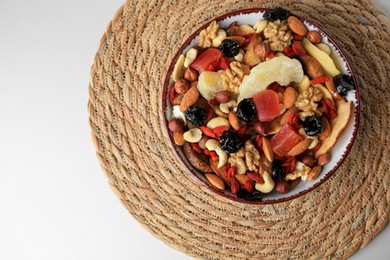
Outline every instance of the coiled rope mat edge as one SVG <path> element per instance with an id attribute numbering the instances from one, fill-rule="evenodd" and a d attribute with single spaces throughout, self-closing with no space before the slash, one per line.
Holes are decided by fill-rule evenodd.
<path id="1" fill-rule="evenodd" d="M 297 258 L 347 258 L 366 245 L 385 228 L 389 220 L 389 134 L 390 97 L 389 93 L 390 49 L 389 37 L 390 27 L 389 19 L 369 0 L 349 1 L 345 0 L 323 1 L 304 0 L 300 1 L 234 1 L 230 0 L 164 1 L 129 1 L 120 8 L 108 26 L 101 40 L 91 71 L 88 106 L 93 140 L 101 166 L 107 177 L 110 186 L 134 218 L 148 231 L 174 248 L 196 258 L 268 258 L 272 259 Z M 257 206 L 241 204 L 218 197 L 191 178 L 175 157 L 169 146 L 162 124 L 162 88 L 168 67 L 180 46 L 197 28 L 216 17 L 236 10 L 260 7 L 268 7 L 284 6 L 294 13 L 318 24 L 326 31 L 343 47 L 355 71 L 359 85 L 362 105 L 359 131 L 354 145 L 346 160 L 333 176 L 316 190 L 291 201 L 275 205 Z"/>

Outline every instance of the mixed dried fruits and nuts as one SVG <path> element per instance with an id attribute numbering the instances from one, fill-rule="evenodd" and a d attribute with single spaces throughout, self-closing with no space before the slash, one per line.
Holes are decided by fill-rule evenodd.
<path id="1" fill-rule="evenodd" d="M 172 78 L 174 83 L 169 89 L 169 99 L 173 108 L 168 126 L 176 145 L 181 146 L 186 157 L 195 168 L 202 172 L 210 183 L 219 190 L 230 189 L 231 193 L 247 200 L 260 200 L 263 195 L 274 191 L 283 194 L 287 193 L 301 181 L 313 181 L 319 176 L 323 166 L 329 162 L 331 156 L 330 151 L 353 115 L 353 104 L 344 97 L 355 87 L 350 76 L 339 71 L 331 55 L 332 51 L 330 46 L 322 42 L 322 35 L 316 30 L 309 31 L 303 22 L 281 7 L 265 11 L 263 18 L 252 25 L 233 22 L 226 28 L 221 28 L 215 20 L 199 33 L 198 46 L 190 49 L 179 57 L 173 69 Z"/>

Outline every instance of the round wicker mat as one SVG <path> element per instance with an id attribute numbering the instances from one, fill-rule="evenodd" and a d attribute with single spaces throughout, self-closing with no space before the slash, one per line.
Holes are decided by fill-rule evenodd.
<path id="1" fill-rule="evenodd" d="M 390 124 L 389 84 L 390 58 L 390 21 L 370 0 L 351 1 L 347 0 L 319 1 L 310 0 L 290 1 L 277 0 L 239 1 L 228 0 L 224 1 L 199 0 L 185 1 L 130 0 L 119 9 L 103 36 L 91 70 L 89 110 L 93 142 L 96 148 L 98 158 L 111 187 L 131 214 L 152 234 L 178 250 L 198 258 L 303 258 L 346 258 L 369 243 L 388 224 L 390 209 L 389 168 Z M 357 76 L 362 103 L 360 128 L 354 145 L 346 160 L 333 176 L 316 190 L 291 201 L 274 205 L 257 206 L 242 204 L 218 197 L 194 180 L 176 159 L 170 148 L 162 123 L 162 88 L 167 70 L 176 52 L 187 38 L 203 24 L 222 14 L 241 9 L 284 6 L 296 14 L 305 17 L 319 25 L 344 47 Z"/>

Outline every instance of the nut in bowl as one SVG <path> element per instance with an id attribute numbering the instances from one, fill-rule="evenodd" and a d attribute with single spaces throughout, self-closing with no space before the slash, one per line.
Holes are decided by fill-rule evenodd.
<path id="1" fill-rule="evenodd" d="M 332 175 L 341 164 L 351 148 L 357 132 L 359 117 L 359 97 L 357 85 L 352 69 L 340 47 L 319 27 L 281 7 L 272 9 L 254 9 L 238 11 L 221 16 L 201 27 L 182 46 L 170 67 L 165 81 L 163 99 L 163 111 L 167 134 L 177 157 L 194 177 L 217 194 L 236 201 L 254 204 L 267 204 L 281 202 L 296 198 L 316 188 Z"/>

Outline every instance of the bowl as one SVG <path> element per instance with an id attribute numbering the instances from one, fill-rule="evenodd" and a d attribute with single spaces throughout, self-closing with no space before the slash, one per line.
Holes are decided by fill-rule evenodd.
<path id="1" fill-rule="evenodd" d="M 171 77 L 177 62 L 181 54 L 186 54 L 190 49 L 198 44 L 199 34 L 202 30 L 208 27 L 211 22 L 206 23 L 198 29 L 187 39 L 183 39 L 183 43 L 170 65 L 165 79 L 162 99 L 163 109 L 162 111 L 165 131 L 173 151 L 178 160 L 190 175 L 203 185 L 213 192 L 216 196 L 220 196 L 238 202 L 250 204 L 270 204 L 283 202 L 291 200 L 303 195 L 317 188 L 332 176 L 344 161 L 350 151 L 356 136 L 358 128 L 360 108 L 359 95 L 357 82 L 351 65 L 341 47 L 322 29 L 317 25 L 304 18 L 292 14 L 302 21 L 309 31 L 315 30 L 319 32 L 322 38 L 321 43 L 325 44 L 331 48 L 331 56 L 337 68 L 340 72 L 350 76 L 353 82 L 354 89 L 348 92 L 344 99 L 352 102 L 352 114 L 347 125 L 338 138 L 336 143 L 330 151 L 331 155 L 330 161 L 321 167 L 322 169 L 318 177 L 311 181 L 305 181 L 301 180 L 298 185 L 285 194 L 278 193 L 274 188 L 272 192 L 265 194 L 254 194 L 257 196 L 248 196 L 248 192 L 244 192 L 237 194 L 233 194 L 230 188 L 225 184 L 226 188 L 222 190 L 216 187 L 210 183 L 210 178 L 206 178 L 204 173 L 193 167 L 183 152 L 183 148 L 175 144 L 173 134 L 168 125 L 173 116 L 173 106 L 169 97 L 169 93 L 171 88 L 174 83 Z M 264 12 L 268 9 L 260 8 L 235 11 L 213 19 L 219 24 L 220 28 L 226 28 L 234 22 L 238 22 L 238 25 L 246 24 L 253 25 L 259 20 L 263 19 Z"/>

